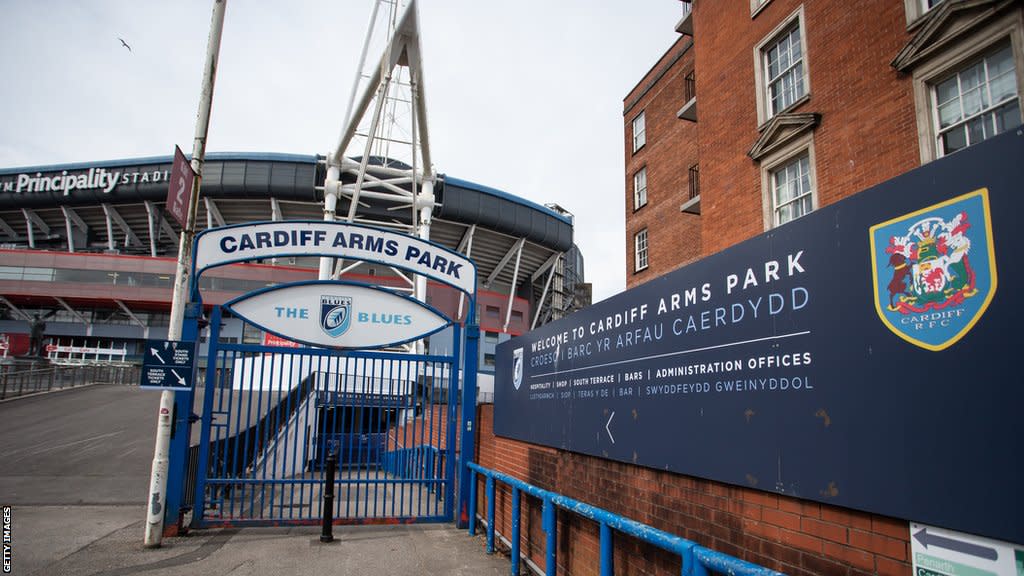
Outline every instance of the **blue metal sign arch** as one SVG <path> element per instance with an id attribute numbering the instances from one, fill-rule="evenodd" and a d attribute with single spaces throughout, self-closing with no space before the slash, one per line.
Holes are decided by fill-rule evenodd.
<path id="1" fill-rule="evenodd" d="M 193 527 L 238 524 L 305 524 L 319 521 L 320 503 L 316 499 L 324 456 L 334 449 L 345 472 L 338 482 L 354 499 L 336 501 L 335 523 L 360 523 L 464 520 L 468 506 L 468 470 L 461 461 L 456 472 L 457 452 L 473 455 L 478 338 L 475 314 L 477 270 L 472 260 L 435 243 L 377 227 L 328 221 L 277 221 L 235 225 L 202 231 L 195 237 L 189 291 L 195 312 L 201 309 L 200 276 L 210 268 L 248 261 L 295 256 L 322 256 L 375 262 L 425 276 L 463 291 L 471 301 L 464 327 L 426 304 L 384 288 L 346 281 L 309 281 L 271 287 L 248 293 L 212 310 L 200 442 L 192 448 L 198 460 L 193 488 Z M 344 290 L 376 295 L 382 300 L 423 311 L 400 314 L 403 323 L 418 314 L 432 320 L 423 332 L 374 343 L 378 349 L 412 341 L 451 327 L 454 354 L 446 356 L 385 352 L 314 337 L 302 330 L 321 329 L 327 334 L 345 332 L 355 310 Z M 267 332 L 317 347 L 293 348 L 221 342 L 219 333 L 224 315 L 233 315 Z M 257 308 L 277 299 L 284 314 L 318 316 L 309 320 L 326 324 L 286 329 L 255 317 Z M 320 305 L 298 304 L 297 295 L 322 291 L 332 299 Z"/>

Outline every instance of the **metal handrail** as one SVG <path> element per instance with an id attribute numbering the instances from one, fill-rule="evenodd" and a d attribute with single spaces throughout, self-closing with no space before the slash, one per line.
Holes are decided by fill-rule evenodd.
<path id="1" fill-rule="evenodd" d="M 600 575 L 612 576 L 614 548 L 612 544 L 612 529 L 680 555 L 682 561 L 681 576 L 708 576 L 713 571 L 736 576 L 785 576 L 778 572 L 702 546 L 694 542 L 642 523 L 551 491 L 545 490 L 503 473 L 470 462 L 466 463 L 471 471 L 469 511 L 469 534 L 475 535 L 477 472 L 486 476 L 487 520 L 487 553 L 494 553 L 494 519 L 495 481 L 500 481 L 512 487 L 512 531 L 511 544 L 512 574 L 518 574 L 520 553 L 519 531 L 520 523 L 520 493 L 525 492 L 543 501 L 543 528 L 547 535 L 547 555 L 545 573 L 552 576 L 556 574 L 557 530 L 556 506 L 599 523 L 600 527 Z"/>
<path id="2" fill-rule="evenodd" d="M 47 363 L 37 367 L 34 362 L 28 365 L 13 363 L 0 363 L 0 400 L 94 383 L 133 384 L 138 382 L 137 366 L 125 364 L 111 364 L 107 365 L 89 364 L 82 366 L 58 365 Z"/>

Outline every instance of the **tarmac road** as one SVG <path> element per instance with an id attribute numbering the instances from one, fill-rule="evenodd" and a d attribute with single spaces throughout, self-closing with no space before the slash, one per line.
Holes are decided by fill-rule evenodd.
<path id="1" fill-rule="evenodd" d="M 11 400 L 0 404 L 0 500 L 6 505 L 138 505 L 145 502 L 153 453 L 160 393 L 131 386 L 96 385 Z"/>

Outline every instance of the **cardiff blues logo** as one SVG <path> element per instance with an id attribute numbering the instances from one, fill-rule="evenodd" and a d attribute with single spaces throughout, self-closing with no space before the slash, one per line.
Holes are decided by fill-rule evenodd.
<path id="1" fill-rule="evenodd" d="M 523 374 L 523 348 L 520 347 L 513 350 L 513 384 L 515 389 L 518 390 L 521 386 Z"/>
<path id="2" fill-rule="evenodd" d="M 321 295 L 320 318 L 320 325 L 324 332 L 332 337 L 338 337 L 345 333 L 349 328 L 351 323 L 352 307 L 352 297 Z"/>
<path id="3" fill-rule="evenodd" d="M 996 290 L 997 278 L 987 189 L 981 189 L 871 227 L 870 234 L 876 310 L 885 325 L 904 340 L 932 351 L 943 350 L 961 339 L 974 325 L 986 310 Z"/>

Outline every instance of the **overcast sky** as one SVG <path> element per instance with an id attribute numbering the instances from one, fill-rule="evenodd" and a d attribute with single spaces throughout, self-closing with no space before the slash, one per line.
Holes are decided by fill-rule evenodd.
<path id="1" fill-rule="evenodd" d="M 679 0 L 420 0 L 419 11 L 432 156 L 437 171 L 487 185 L 541 203 L 556 202 L 576 215 L 576 242 L 581 246 L 596 302 L 623 290 L 625 284 L 623 98 L 677 37 L 673 27 L 681 14 Z M 0 167 L 92 161 L 170 154 L 175 144 L 190 152 L 213 1 L 95 0 L 0 0 Z M 227 8 L 207 151 L 245 151 L 327 154 L 338 137 L 373 0 L 230 0 Z M 131 53 L 121 45 L 118 36 L 131 44 Z"/>

